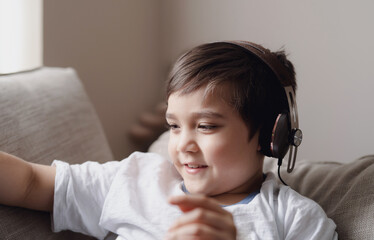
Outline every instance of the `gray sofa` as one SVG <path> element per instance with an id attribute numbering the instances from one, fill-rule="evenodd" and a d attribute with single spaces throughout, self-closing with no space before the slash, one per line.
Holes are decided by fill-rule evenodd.
<path id="1" fill-rule="evenodd" d="M 73 163 L 80 163 L 88 160 L 102 162 L 114 159 L 112 155 L 98 118 L 81 84 L 77 75 L 73 69 L 51 68 L 44 68 L 33 71 L 5 76 L 0 76 L 0 151 L 8 152 L 31 162 L 49 164 L 55 159 L 59 159 Z M 367 239 L 374 240 L 374 155 L 362 157 L 348 164 L 329 162 L 318 162 L 298 161 L 293 173 L 288 175 L 282 169 L 282 175 L 287 183 L 300 193 L 313 199 L 321 205 L 329 216 L 336 222 L 339 239 Z M 0 239 L 74 239 L 90 239 L 89 237 L 67 231 L 59 233 L 51 233 L 50 214 L 41 212 L 0 205 Z M 164 133 L 152 145 L 149 150 L 167 156 L 167 145 L 168 133 Z M 265 171 L 275 171 L 276 162 L 270 158 L 265 160 Z"/>
<path id="2" fill-rule="evenodd" d="M 337 225 L 337 231 L 340 239 L 374 240 L 374 155 L 368 155 L 346 164 L 334 162 L 314 162 L 300 161 L 293 173 L 289 174 L 283 169 L 282 175 L 287 183 L 294 189 L 303 195 L 308 197 L 314 200 L 320 204 L 330 218 L 334 220 Z"/>
<path id="3" fill-rule="evenodd" d="M 80 81 L 74 70 L 69 68 L 42 68 L 38 70 L 22 73 L 0 76 L 0 151 L 8 152 L 31 162 L 49 164 L 55 159 L 59 159 L 73 163 L 79 163 L 89 160 L 102 162 L 114 159 L 96 113 L 86 94 Z M 9 240 L 18 239 L 51 239 L 92 239 L 85 236 L 67 231 L 59 233 L 52 233 L 49 213 L 35 211 L 0 205 L 0 238 Z"/>

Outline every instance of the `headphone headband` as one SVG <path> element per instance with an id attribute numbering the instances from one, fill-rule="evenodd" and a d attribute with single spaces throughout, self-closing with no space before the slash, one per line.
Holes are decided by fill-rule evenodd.
<path id="1" fill-rule="evenodd" d="M 295 91 L 292 85 L 287 85 L 288 81 L 286 80 L 293 78 L 291 74 L 285 67 L 277 58 L 271 51 L 265 48 L 260 45 L 250 42 L 246 41 L 228 41 L 227 43 L 233 44 L 243 48 L 252 54 L 256 56 L 271 69 L 284 89 L 287 98 L 289 110 L 289 119 L 290 127 L 289 140 L 289 144 L 288 142 L 290 152 L 287 170 L 290 173 L 293 169 L 295 165 L 297 153 L 297 147 L 301 144 L 302 138 L 302 133 L 299 128 L 297 106 L 295 96 Z M 285 151 L 284 155 L 279 157 L 281 160 L 288 151 Z"/>
<path id="2" fill-rule="evenodd" d="M 272 71 L 276 76 L 283 87 L 287 86 L 287 81 L 285 81 L 285 80 L 293 78 L 293 77 L 289 72 L 277 58 L 274 54 L 272 54 L 270 50 L 265 48 L 260 45 L 251 42 L 245 41 L 230 41 L 227 43 L 230 43 L 241 47 L 245 49 L 251 53 L 255 55 L 265 63 Z"/>

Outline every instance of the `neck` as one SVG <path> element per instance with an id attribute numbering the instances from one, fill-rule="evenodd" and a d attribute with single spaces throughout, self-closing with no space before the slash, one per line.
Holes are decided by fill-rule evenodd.
<path id="1" fill-rule="evenodd" d="M 239 202 L 252 193 L 260 190 L 264 179 L 262 171 L 261 171 L 250 179 L 251 184 L 248 186 L 244 186 L 247 184 L 244 184 L 236 189 L 232 191 L 213 196 L 211 197 L 215 199 L 222 205 L 231 205 Z"/>

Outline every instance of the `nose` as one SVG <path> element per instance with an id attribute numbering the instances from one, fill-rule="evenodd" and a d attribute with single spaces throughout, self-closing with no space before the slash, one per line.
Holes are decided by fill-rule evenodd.
<path id="1" fill-rule="evenodd" d="M 193 131 L 184 130 L 183 132 L 182 130 L 179 136 L 177 146 L 177 150 L 178 152 L 189 153 L 194 153 L 198 151 L 198 147 L 195 137 L 196 139 L 195 133 L 194 135 Z"/>

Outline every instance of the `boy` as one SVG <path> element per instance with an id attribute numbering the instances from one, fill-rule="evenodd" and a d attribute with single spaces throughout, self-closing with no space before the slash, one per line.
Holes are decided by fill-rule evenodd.
<path id="1" fill-rule="evenodd" d="M 185 54 L 177 62 L 171 72 L 167 88 L 167 108 L 166 119 L 170 127 L 169 152 L 173 165 L 162 157 L 152 153 L 135 153 L 122 161 L 102 164 L 87 162 L 81 165 L 70 165 L 56 160 L 52 166 L 43 166 L 29 163 L 3 152 L 0 156 L 0 203 L 19 206 L 52 212 L 54 231 L 68 229 L 84 233 L 102 239 L 110 232 L 118 234 L 118 239 L 329 239 L 337 239 L 335 225 L 316 203 L 301 196 L 286 186 L 279 186 L 273 173 L 262 174 L 264 154 L 269 155 L 272 150 L 267 143 L 271 137 L 271 129 L 278 114 L 284 112 L 288 107 L 285 91 L 273 71 L 257 57 L 236 44 L 222 42 L 200 45 Z M 296 90 L 296 83 L 292 66 L 283 53 L 268 53 L 282 64 L 291 77 L 285 78 L 286 84 Z"/>

